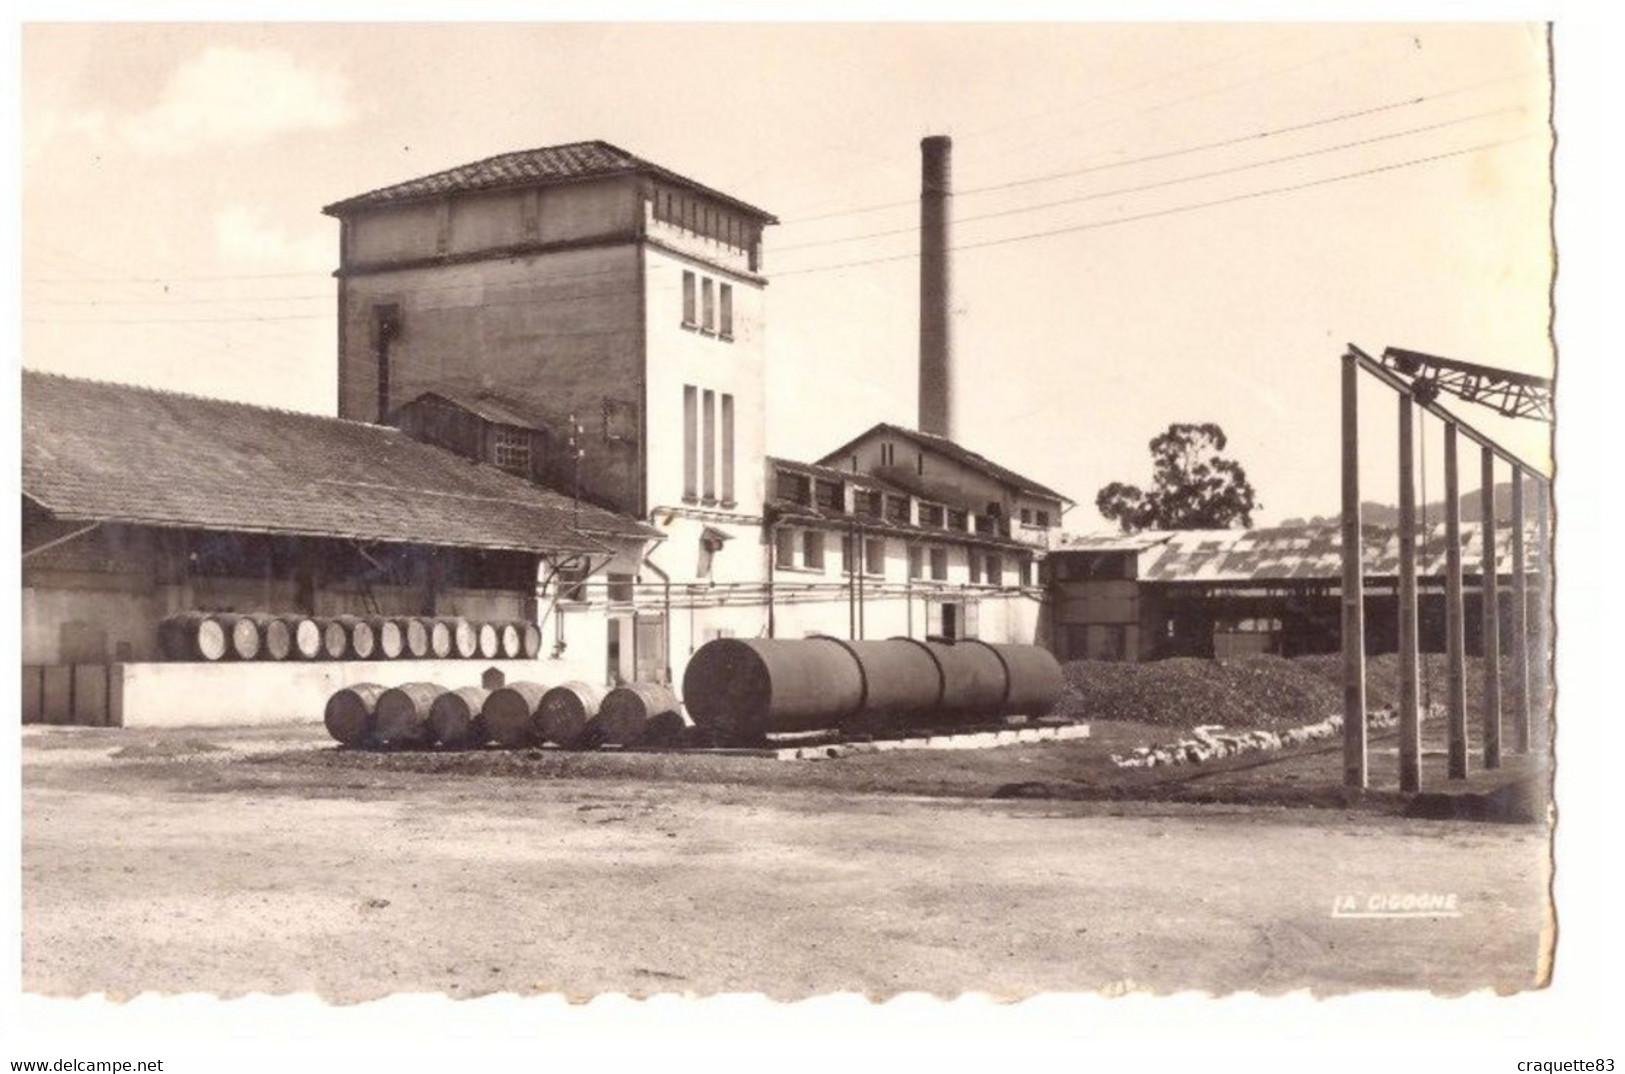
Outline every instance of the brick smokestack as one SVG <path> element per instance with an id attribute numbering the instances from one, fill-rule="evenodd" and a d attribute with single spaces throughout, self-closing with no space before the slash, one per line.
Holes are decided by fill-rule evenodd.
<path id="1" fill-rule="evenodd" d="M 921 141 L 922 161 L 920 274 L 919 430 L 952 438 L 955 433 L 952 416 L 954 376 L 950 316 L 949 224 L 951 192 L 951 138 L 939 135 L 926 137 Z"/>

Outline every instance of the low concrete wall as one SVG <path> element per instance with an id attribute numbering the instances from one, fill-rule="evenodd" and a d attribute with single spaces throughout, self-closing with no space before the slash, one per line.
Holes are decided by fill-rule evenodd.
<path id="1" fill-rule="evenodd" d="M 129 727 L 168 727 L 257 724 L 321 720 L 327 700 L 339 688 L 364 682 L 393 686 L 414 682 L 432 682 L 449 688 L 480 685 L 482 674 L 493 668 L 503 673 L 506 682 L 533 681 L 551 685 L 564 681 L 558 661 L 542 660 L 479 661 L 413 660 L 317 662 L 171 663 L 134 663 L 114 665 L 111 698 L 113 723 Z"/>

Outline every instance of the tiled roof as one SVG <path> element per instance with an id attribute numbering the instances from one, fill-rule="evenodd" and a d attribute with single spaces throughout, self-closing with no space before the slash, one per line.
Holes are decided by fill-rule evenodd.
<path id="1" fill-rule="evenodd" d="M 633 174 L 649 175 L 709 195 L 772 224 L 778 222 L 771 214 L 652 163 L 604 141 L 589 141 L 505 153 L 357 195 L 323 207 L 323 212 L 338 217 L 355 210 L 409 202 L 460 193 L 548 185 L 584 179 Z"/>
<path id="2" fill-rule="evenodd" d="M 596 537 L 647 539 L 657 532 L 634 520 L 583 503 L 577 511 L 570 498 L 424 443 L 388 427 L 129 386 L 23 371 L 22 492 L 58 518 L 532 552 L 597 550 Z"/>
<path id="3" fill-rule="evenodd" d="M 1341 527 L 1338 523 L 1242 530 L 1151 531 L 1127 536 L 1118 534 L 1070 538 L 1052 554 L 1082 551 L 1140 551 L 1138 576 L 1141 581 L 1176 583 L 1254 583 L 1341 580 Z M 1398 576 L 1399 532 L 1395 527 L 1365 526 L 1362 533 L 1362 557 L 1367 578 L 1392 578 Z M 1445 526 L 1441 521 L 1418 531 L 1417 566 L 1419 575 L 1443 577 L 1446 570 Z M 1475 576 L 1481 571 L 1482 525 L 1466 522 L 1461 526 L 1463 572 Z M 1511 575 L 1511 526 L 1497 526 L 1497 575 Z M 1532 518 L 1525 525 L 1526 563 L 1535 570 L 1535 526 Z"/>
<path id="4" fill-rule="evenodd" d="M 964 447 L 945 437 L 887 423 L 880 423 L 823 457 L 820 461 L 826 463 L 846 455 L 853 446 L 876 435 L 891 435 L 906 439 L 949 458 L 1000 483 L 1024 492 L 1069 503 L 1075 502 L 1068 497 L 1038 482 L 996 463 L 982 455 Z"/>
<path id="5" fill-rule="evenodd" d="M 447 383 L 422 393 L 405 405 L 427 397 L 436 396 L 491 423 L 540 430 L 549 429 L 559 417 L 549 414 L 546 408 L 536 401 L 521 395 L 475 387 L 471 388 Z"/>

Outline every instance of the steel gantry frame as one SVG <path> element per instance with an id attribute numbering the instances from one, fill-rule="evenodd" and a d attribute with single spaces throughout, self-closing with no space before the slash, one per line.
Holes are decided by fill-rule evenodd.
<path id="1" fill-rule="evenodd" d="M 1445 432 L 1446 611 L 1448 679 L 1446 724 L 1448 779 L 1459 780 L 1468 775 L 1468 727 L 1465 693 L 1465 620 L 1457 437 L 1463 436 L 1480 446 L 1484 699 L 1482 715 L 1484 768 L 1493 770 L 1502 764 L 1503 699 L 1500 667 L 1504 649 L 1510 649 L 1516 667 L 1511 682 L 1512 747 L 1519 754 L 1530 751 L 1535 706 L 1548 729 L 1551 592 L 1549 528 L 1550 479 L 1437 401 L 1442 391 L 1489 406 L 1506 415 L 1552 421 L 1550 380 L 1390 347 L 1377 359 L 1350 343 L 1342 357 L 1342 559 L 1344 723 L 1344 785 L 1364 790 L 1369 782 L 1365 692 L 1364 576 L 1359 473 L 1359 379 L 1362 371 L 1394 391 L 1398 397 L 1399 529 L 1399 785 L 1402 793 L 1421 790 L 1418 676 L 1414 423 L 1417 407 L 1442 421 Z M 1513 637 L 1502 639 L 1494 489 L 1498 461 L 1510 467 L 1512 484 L 1510 537 Z M 1533 570 L 1526 550 L 1524 481 L 1534 478 L 1536 535 Z M 1531 602 L 1528 578 L 1534 572 L 1541 588 Z"/>

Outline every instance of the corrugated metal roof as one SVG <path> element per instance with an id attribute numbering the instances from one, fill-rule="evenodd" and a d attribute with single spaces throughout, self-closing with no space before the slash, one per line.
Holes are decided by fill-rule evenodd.
<path id="1" fill-rule="evenodd" d="M 1148 531 L 1133 535 L 1107 534 L 1071 537 L 1054 553 L 1105 551 L 1140 551 L 1138 576 L 1141 581 L 1177 583 L 1258 583 L 1292 581 L 1338 581 L 1341 577 L 1341 526 L 1336 523 L 1243 530 Z M 1389 578 L 1398 576 L 1400 534 L 1394 527 L 1364 526 L 1362 532 L 1362 558 L 1366 577 Z M 1420 575 L 1443 577 L 1446 567 L 1445 525 L 1441 522 L 1418 529 L 1417 568 Z M 1475 522 L 1462 524 L 1462 558 L 1464 573 L 1478 575 L 1481 564 L 1483 527 Z M 1497 527 L 1497 574 L 1511 575 L 1511 525 Z M 1525 524 L 1526 559 L 1533 564 L 1536 533 L 1534 521 Z"/>
<path id="2" fill-rule="evenodd" d="M 1068 497 L 1036 481 L 1007 468 L 945 437 L 888 423 L 880 423 L 824 456 L 819 462 L 828 463 L 848 453 L 853 446 L 875 435 L 892 435 L 908 440 L 951 459 L 996 481 L 1022 491 L 1069 503 L 1075 502 Z"/>
<path id="3" fill-rule="evenodd" d="M 766 223 L 778 223 L 770 213 L 652 163 L 604 141 L 596 140 L 504 153 L 363 193 L 328 205 L 322 211 L 336 217 L 358 210 L 469 192 L 540 186 L 591 178 L 630 174 L 649 175 L 708 195 L 759 218 Z"/>
<path id="4" fill-rule="evenodd" d="M 591 535 L 640 539 L 658 535 L 654 528 L 591 505 L 576 507 L 568 497 L 416 440 L 393 428 L 143 388 L 23 371 L 23 493 L 60 518 L 519 551 L 594 550 Z"/>

